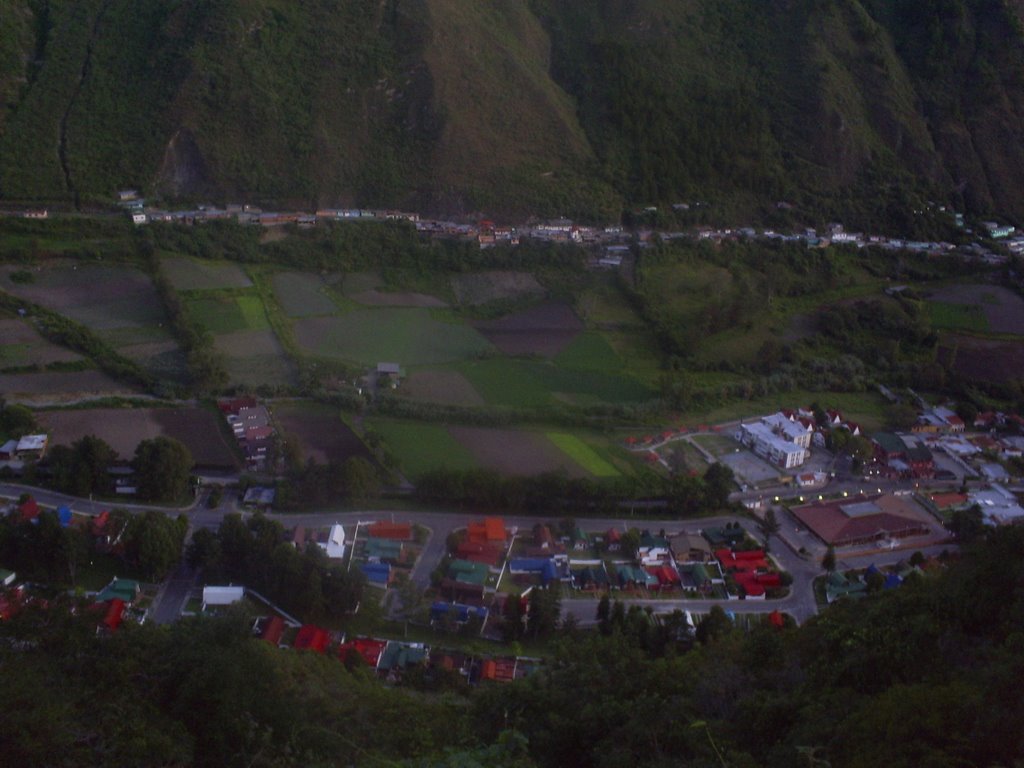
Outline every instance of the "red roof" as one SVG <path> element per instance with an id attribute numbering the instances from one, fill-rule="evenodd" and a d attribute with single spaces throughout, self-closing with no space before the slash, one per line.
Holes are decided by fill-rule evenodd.
<path id="1" fill-rule="evenodd" d="M 22 521 L 27 522 L 33 520 L 38 517 L 40 510 L 38 503 L 30 496 L 25 502 L 18 507 L 18 510 L 21 516 Z"/>
<path id="2" fill-rule="evenodd" d="M 633 436 L 630 436 L 626 438 L 625 442 L 630 445 L 634 445 L 637 441 L 637 438 Z"/>
<path id="3" fill-rule="evenodd" d="M 91 520 L 91 525 L 93 534 L 96 535 L 103 533 L 109 520 L 110 512 L 105 510 Z"/>
<path id="4" fill-rule="evenodd" d="M 464 541 L 459 543 L 456 549 L 456 553 L 457 557 L 473 562 L 482 563 L 490 565 L 496 565 L 501 556 L 501 549 L 495 545 L 473 541 Z"/>
<path id="5" fill-rule="evenodd" d="M 768 619 L 771 624 L 779 628 L 784 628 L 784 617 L 778 610 L 774 610 L 769 614 Z"/>
<path id="6" fill-rule="evenodd" d="M 297 649 L 301 649 L 310 650 L 319 653 L 323 653 L 327 646 L 328 642 L 328 634 L 325 630 L 314 625 L 303 625 L 300 629 L 295 639 L 293 647 Z"/>
<path id="7" fill-rule="evenodd" d="M 499 542 L 503 543 L 506 539 L 506 534 L 503 519 L 495 517 L 490 517 L 481 522 L 471 522 L 467 527 L 467 541 L 478 543 Z"/>
<path id="8" fill-rule="evenodd" d="M 616 528 L 610 528 L 606 534 L 606 537 L 609 543 L 619 542 L 621 538 L 621 535 Z"/>
<path id="9" fill-rule="evenodd" d="M 236 415 L 243 408 L 257 407 L 258 401 L 252 397 L 238 397 L 240 398 L 227 399 L 218 401 L 218 407 L 222 413 Z"/>
<path id="10" fill-rule="evenodd" d="M 678 572 L 673 568 L 667 565 L 660 566 L 651 566 L 644 569 L 649 573 L 657 578 L 660 586 L 672 586 L 681 584 L 681 579 Z"/>
<path id="11" fill-rule="evenodd" d="M 123 615 L 125 608 L 125 602 L 118 598 L 114 598 L 109 601 L 108 608 L 102 623 L 108 627 L 112 631 L 117 629 L 123 621 Z"/>
<path id="12" fill-rule="evenodd" d="M 725 570 L 732 570 L 742 572 L 751 572 L 768 567 L 763 550 L 757 550 L 734 552 L 728 549 L 720 549 L 715 551 L 715 556 Z"/>
<path id="13" fill-rule="evenodd" d="M 339 657 L 344 661 L 350 651 L 354 651 L 360 654 L 366 663 L 372 668 L 376 668 L 386 646 L 386 642 L 369 638 L 357 638 L 338 647 Z"/>
<path id="14" fill-rule="evenodd" d="M 369 536 L 377 538 L 385 539 L 406 541 L 412 539 L 412 528 L 410 523 L 396 523 L 384 521 L 380 521 L 369 525 L 367 531 Z"/>
<path id="15" fill-rule="evenodd" d="M 283 619 L 278 616 L 273 616 L 266 623 L 261 634 L 261 639 L 266 641 L 275 646 L 279 644 L 284 631 L 285 625 Z"/>

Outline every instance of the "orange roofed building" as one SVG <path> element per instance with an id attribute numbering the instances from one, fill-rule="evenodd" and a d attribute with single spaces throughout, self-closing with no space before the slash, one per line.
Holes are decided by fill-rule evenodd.
<path id="1" fill-rule="evenodd" d="M 467 527 L 467 542 L 478 544 L 502 544 L 506 541 L 507 535 L 503 519 L 499 517 L 488 517 L 482 522 L 471 522 Z"/>

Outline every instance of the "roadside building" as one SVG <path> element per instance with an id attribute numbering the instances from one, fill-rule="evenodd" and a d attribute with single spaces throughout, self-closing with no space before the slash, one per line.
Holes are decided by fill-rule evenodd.
<path id="1" fill-rule="evenodd" d="M 909 497 L 886 494 L 876 494 L 826 501 L 819 501 L 792 508 L 792 513 L 824 543 L 837 547 L 843 547 L 874 544 L 882 541 L 924 535 L 931 532 L 931 520 L 927 512 Z"/>

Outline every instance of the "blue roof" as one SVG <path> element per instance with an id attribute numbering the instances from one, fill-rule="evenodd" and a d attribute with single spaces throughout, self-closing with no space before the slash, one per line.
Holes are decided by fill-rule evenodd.
<path id="1" fill-rule="evenodd" d="M 72 517 L 72 513 L 69 507 L 65 505 L 61 505 L 57 510 L 59 520 L 62 527 L 69 527 Z"/>
<path id="2" fill-rule="evenodd" d="M 883 585 L 883 589 L 890 589 L 898 587 L 902 584 L 902 580 L 903 581 L 899 575 L 895 573 L 891 573 L 886 579 Z"/>

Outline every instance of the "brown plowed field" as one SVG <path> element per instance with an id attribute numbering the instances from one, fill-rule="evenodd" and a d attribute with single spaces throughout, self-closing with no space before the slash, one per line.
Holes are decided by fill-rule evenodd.
<path id="1" fill-rule="evenodd" d="M 446 302 L 432 295 L 412 292 L 384 292 L 375 289 L 348 295 L 351 299 L 361 304 L 372 306 L 418 307 L 433 308 L 439 308 L 448 306 Z"/>
<path id="2" fill-rule="evenodd" d="M 41 412 L 38 419 L 51 435 L 51 443 L 68 445 L 87 434 L 95 435 L 105 441 L 124 459 L 131 459 L 139 442 L 163 435 L 179 440 L 189 448 L 197 465 L 212 467 L 237 469 L 240 465 L 236 455 L 228 444 L 214 413 L 200 408 L 159 408 L 117 409 L 100 408 Z"/>
<path id="3" fill-rule="evenodd" d="M 520 475 L 524 476 L 562 470 L 572 477 L 585 477 L 589 475 L 542 434 L 521 430 L 480 428 L 472 427 L 450 427 L 449 432 L 457 441 L 467 448 L 480 466 L 508 475 Z"/>
<path id="4" fill-rule="evenodd" d="M 943 357 L 958 373 L 968 379 L 998 382 L 1024 379 L 1024 343 L 986 340 L 965 336 L 951 336 L 943 337 L 942 347 Z M 955 358 L 949 360 L 955 348 Z"/>
<path id="5" fill-rule="evenodd" d="M 274 420 L 285 435 L 294 438 L 300 446 L 303 460 L 311 458 L 318 463 L 342 462 L 349 458 L 358 456 L 374 463 L 375 459 L 361 440 L 341 419 L 338 410 L 325 405 L 313 403 L 284 403 L 273 406 Z"/>
<path id="6" fill-rule="evenodd" d="M 566 347 L 582 332 L 584 324 L 567 304 L 548 302 L 493 320 L 483 321 L 476 324 L 477 329 L 493 344 L 507 355 L 519 355 L 530 354 L 553 358 Z"/>

